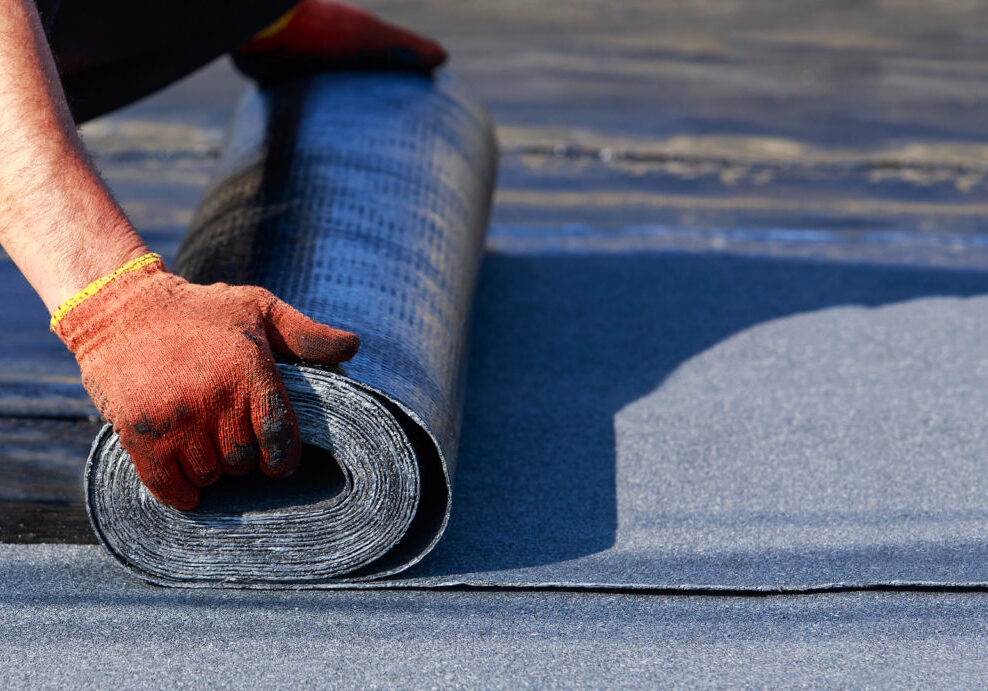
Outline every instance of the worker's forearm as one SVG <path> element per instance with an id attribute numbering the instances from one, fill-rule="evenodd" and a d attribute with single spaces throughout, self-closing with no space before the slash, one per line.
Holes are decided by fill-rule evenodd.
<path id="1" fill-rule="evenodd" d="M 32 0 L 0 0 L 0 244 L 34 287 L 50 311 L 92 281 L 107 274 L 133 258 L 147 252 L 147 248 L 112 197 L 90 163 L 75 130 Z"/>

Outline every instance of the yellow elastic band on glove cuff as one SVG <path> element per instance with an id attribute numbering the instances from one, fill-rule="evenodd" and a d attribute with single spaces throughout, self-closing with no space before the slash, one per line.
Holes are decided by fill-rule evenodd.
<path id="1" fill-rule="evenodd" d="M 162 260 L 160 255 L 152 252 L 141 256 L 128 262 L 113 272 L 90 283 L 77 293 L 60 304 L 53 312 L 50 323 L 50 330 L 54 332 L 60 320 L 70 311 L 79 304 L 95 294 L 108 283 L 125 273 L 135 270 Z"/>
<path id="2" fill-rule="evenodd" d="M 253 41 L 268 38 L 278 33 L 286 27 L 299 8 L 296 6 L 281 16 L 271 24 L 256 34 L 250 39 Z"/>

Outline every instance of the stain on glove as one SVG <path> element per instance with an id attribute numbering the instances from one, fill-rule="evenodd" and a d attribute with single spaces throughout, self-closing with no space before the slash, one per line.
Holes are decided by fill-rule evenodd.
<path id="1" fill-rule="evenodd" d="M 156 498 L 184 511 L 197 506 L 201 488 L 218 480 L 222 474 L 242 475 L 257 467 L 274 479 L 291 475 L 298 468 L 301 447 L 296 420 L 275 365 L 274 354 L 322 364 L 336 364 L 352 358 L 360 345 L 356 335 L 315 322 L 262 288 L 222 284 L 196 285 L 168 272 L 157 254 L 148 254 L 95 282 L 58 308 L 52 316 L 52 329 L 77 357 L 84 385 L 102 416 L 111 423 L 134 462 L 138 476 Z"/>

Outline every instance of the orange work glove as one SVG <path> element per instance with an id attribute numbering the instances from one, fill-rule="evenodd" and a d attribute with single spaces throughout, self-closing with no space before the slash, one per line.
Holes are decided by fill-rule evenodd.
<path id="1" fill-rule="evenodd" d="M 271 478 L 291 475 L 299 465 L 300 445 L 296 419 L 275 365 L 273 353 L 322 364 L 340 363 L 352 357 L 360 346 L 356 335 L 316 323 L 260 287 L 192 284 L 166 270 L 158 255 L 148 254 L 95 282 L 62 305 L 52 315 L 52 329 L 76 356 L 87 391 L 103 417 L 111 423 L 134 462 L 139 478 L 157 499 L 185 511 L 198 505 L 200 488 L 216 481 L 223 472 L 233 475 L 245 474 L 258 465 Z"/>
<path id="2" fill-rule="evenodd" d="M 262 82 L 266 82 L 306 72 L 354 68 L 401 69 L 422 72 L 431 72 L 446 60 L 447 54 L 441 45 L 434 41 L 383 21 L 371 13 L 348 4 L 326 0 L 302 0 L 295 8 L 233 53 L 234 62 L 242 72 Z"/>

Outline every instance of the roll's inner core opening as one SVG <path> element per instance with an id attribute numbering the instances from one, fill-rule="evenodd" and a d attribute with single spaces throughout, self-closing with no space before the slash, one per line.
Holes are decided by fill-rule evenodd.
<path id="1" fill-rule="evenodd" d="M 186 514 L 191 518 L 196 516 L 235 515 L 247 515 L 296 507 L 327 508 L 337 504 L 341 499 L 347 487 L 347 478 L 332 452 L 321 447 L 303 442 L 301 463 L 297 472 L 288 478 L 272 479 L 256 469 L 245 476 L 223 476 L 216 484 L 203 488 L 199 506 Z"/>

